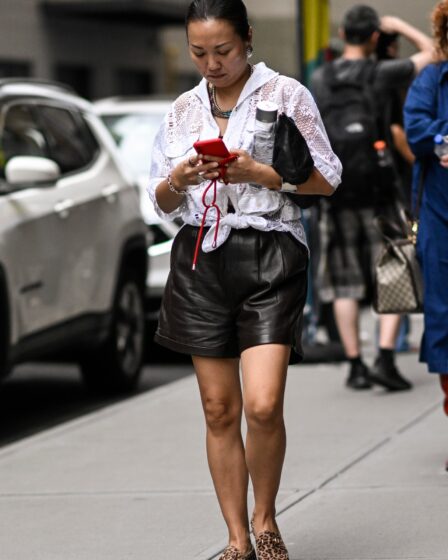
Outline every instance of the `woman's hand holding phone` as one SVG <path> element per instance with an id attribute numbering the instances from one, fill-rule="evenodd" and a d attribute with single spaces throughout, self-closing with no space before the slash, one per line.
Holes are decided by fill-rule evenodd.
<path id="1" fill-rule="evenodd" d="M 188 186 L 199 184 L 205 180 L 210 180 L 219 178 L 220 174 L 218 168 L 219 168 L 219 164 L 213 161 L 204 162 L 199 155 L 190 157 L 188 160 L 182 162 L 175 167 L 171 174 L 171 178 L 176 189 L 179 190 L 187 190 Z"/>
<path id="2" fill-rule="evenodd" d="M 226 176 L 227 167 L 232 161 L 236 160 L 238 156 L 234 153 L 230 153 L 221 137 L 213 139 L 198 141 L 193 144 L 193 146 L 203 161 L 212 161 L 219 164 L 219 176 L 221 180 L 227 183 Z"/>
<path id="3" fill-rule="evenodd" d="M 279 190 L 283 184 L 281 178 L 271 166 L 260 163 L 254 160 L 249 153 L 243 150 L 236 149 L 232 151 L 232 156 L 236 156 L 234 160 L 224 164 L 226 169 L 225 180 L 226 183 L 235 184 L 249 183 L 258 184 L 272 190 Z M 210 156 L 204 156 L 204 160 L 217 162 L 222 161 L 218 158 Z"/>
<path id="4" fill-rule="evenodd" d="M 194 146 L 198 154 L 181 163 L 173 170 L 171 177 L 175 187 L 180 190 L 187 190 L 188 186 L 199 184 L 204 181 L 219 179 L 227 184 L 254 183 L 262 185 L 270 189 L 277 190 L 281 188 L 281 179 L 272 167 L 256 162 L 246 151 L 235 149 L 230 152 L 225 145 L 221 138 L 196 142 Z"/>

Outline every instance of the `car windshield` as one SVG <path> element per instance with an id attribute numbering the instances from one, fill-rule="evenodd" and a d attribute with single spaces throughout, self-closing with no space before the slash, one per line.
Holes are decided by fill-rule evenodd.
<path id="1" fill-rule="evenodd" d="M 139 113 L 129 114 L 102 115 L 102 119 L 112 135 L 124 160 L 136 177 L 149 172 L 152 148 L 155 136 L 164 118 L 164 113 Z"/>

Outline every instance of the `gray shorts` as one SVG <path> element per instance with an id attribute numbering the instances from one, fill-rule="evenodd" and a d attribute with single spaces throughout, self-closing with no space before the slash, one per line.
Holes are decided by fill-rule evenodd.
<path id="1" fill-rule="evenodd" d="M 318 285 L 320 300 L 325 303 L 331 302 L 339 298 L 347 298 L 360 300 L 366 297 L 368 284 L 372 281 L 374 266 L 383 246 L 381 236 L 374 224 L 374 211 L 370 208 L 344 209 L 333 210 L 324 208 L 320 222 L 320 234 L 321 252 L 318 269 Z"/>

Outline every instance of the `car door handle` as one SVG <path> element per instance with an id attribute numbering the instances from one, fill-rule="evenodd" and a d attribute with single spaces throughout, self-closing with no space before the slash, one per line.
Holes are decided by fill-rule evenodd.
<path id="1" fill-rule="evenodd" d="M 65 219 L 69 216 L 70 212 L 70 210 L 73 206 L 73 201 L 69 199 L 65 199 L 56 203 L 54 207 L 54 211 L 58 214 L 61 219 Z"/>
<path id="2" fill-rule="evenodd" d="M 114 203 L 116 201 L 119 190 L 118 186 L 116 184 L 112 184 L 103 188 L 101 192 L 102 192 L 103 197 L 110 203 Z"/>

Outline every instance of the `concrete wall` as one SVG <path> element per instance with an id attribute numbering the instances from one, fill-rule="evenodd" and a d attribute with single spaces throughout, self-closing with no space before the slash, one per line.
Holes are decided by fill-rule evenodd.
<path id="1" fill-rule="evenodd" d="M 154 55 L 160 51 L 157 42 L 157 33 L 148 29 L 114 24 L 101 25 L 96 22 L 77 22 L 65 20 L 49 27 L 46 40 L 48 53 L 48 63 L 50 67 L 62 59 L 65 64 L 89 64 L 94 71 L 93 76 L 94 81 L 93 85 L 94 97 L 99 97 L 114 94 L 116 73 L 120 70 L 150 71 L 159 81 L 162 74 L 162 58 Z M 161 88 L 161 83 L 156 83 L 156 90 Z"/>
<path id="2" fill-rule="evenodd" d="M 404 19 L 423 30 L 430 31 L 429 20 L 429 15 L 436 2 L 431 0 L 362 0 L 358 1 L 350 0 L 330 0 L 332 19 L 336 25 L 341 20 L 345 11 L 355 4 L 360 3 L 372 6 L 381 15 L 393 15 L 398 16 Z"/>
<path id="3" fill-rule="evenodd" d="M 333 36 L 337 35 L 339 25 L 346 10 L 357 3 L 369 5 L 376 9 L 380 16 L 385 15 L 390 15 L 399 16 L 426 33 L 431 35 L 430 14 L 437 1 L 425 0 L 360 0 L 359 2 L 352 0 L 330 0 L 332 24 L 332 32 Z M 415 49 L 404 40 L 401 40 L 401 52 L 402 56 L 408 56 Z"/>
<path id="4" fill-rule="evenodd" d="M 48 67 L 47 60 L 49 56 L 48 48 L 45 38 L 45 30 L 34 1 L 30 0 L 0 0 L 0 59 L 19 60 L 31 61 L 33 65 L 33 73 L 42 77 L 48 77 Z"/>
<path id="5" fill-rule="evenodd" d="M 157 55 L 160 49 L 158 45 L 159 35 L 158 31 L 147 27 L 116 24 L 104 24 L 98 21 L 72 20 L 44 16 L 39 8 L 37 0 L 0 0 L 0 61 L 29 61 L 32 65 L 32 76 L 47 79 L 53 79 L 55 75 L 55 66 L 59 64 L 88 66 L 92 72 L 92 89 L 93 97 L 98 97 L 114 93 L 117 72 L 122 69 L 148 71 L 156 77 L 156 89 L 163 89 L 163 58 Z"/>

